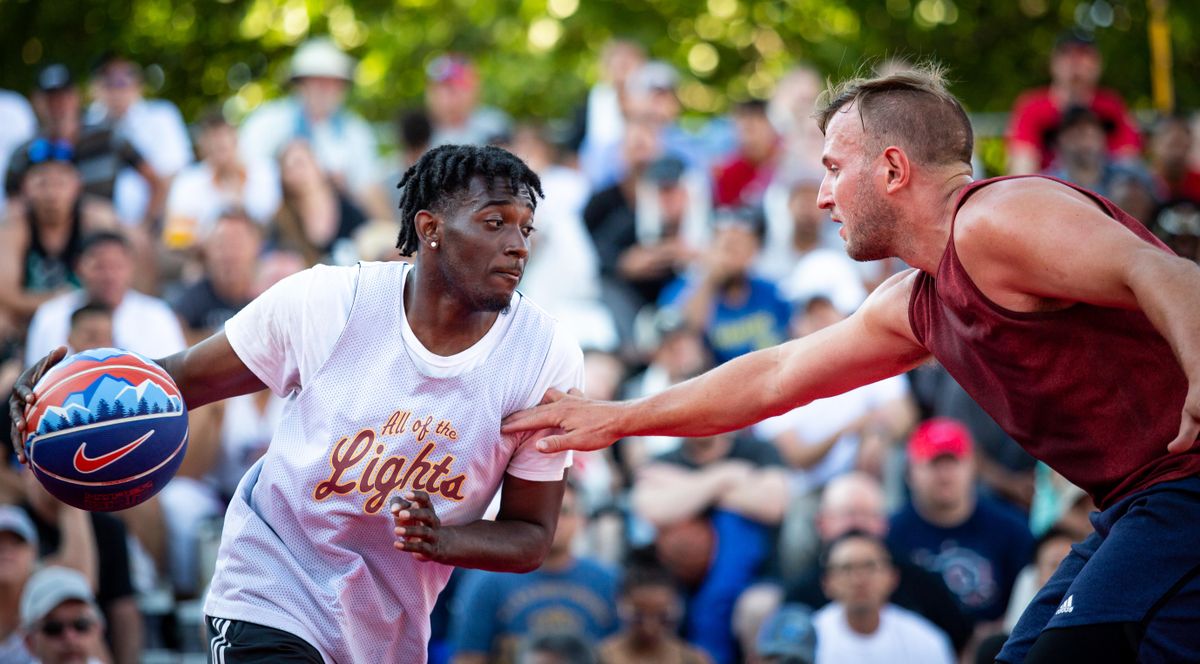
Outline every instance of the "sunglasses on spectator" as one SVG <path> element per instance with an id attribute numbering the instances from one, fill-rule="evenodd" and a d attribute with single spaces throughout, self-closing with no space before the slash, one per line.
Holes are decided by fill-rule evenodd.
<path id="1" fill-rule="evenodd" d="M 68 628 L 80 634 L 88 634 L 96 627 L 97 621 L 91 618 L 82 617 L 69 621 L 47 621 L 41 624 L 40 630 L 43 635 L 48 637 L 55 638 L 62 636 Z"/>
<path id="2" fill-rule="evenodd" d="M 38 138 L 32 142 L 27 151 L 28 160 L 30 165 L 51 161 L 73 161 L 73 147 L 65 141 L 53 141 L 43 138 Z"/>

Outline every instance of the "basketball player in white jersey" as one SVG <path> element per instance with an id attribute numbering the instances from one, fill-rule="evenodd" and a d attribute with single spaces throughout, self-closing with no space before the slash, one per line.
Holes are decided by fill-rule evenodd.
<path id="1" fill-rule="evenodd" d="M 521 160 L 498 148 L 447 146 L 428 152 L 403 176 L 399 249 L 416 263 L 366 263 L 353 267 L 316 267 L 280 282 L 228 322 L 224 331 L 188 350 L 160 361 L 181 389 L 189 408 L 266 387 L 289 400 L 281 423 L 267 451 L 242 480 L 227 512 L 216 571 L 205 603 L 212 659 L 219 662 L 425 662 L 432 605 L 454 566 L 521 572 L 539 567 L 550 546 L 561 502 L 566 455 L 541 455 L 532 446 L 537 436 L 507 437 L 499 432 L 502 417 L 537 403 L 548 388 L 571 389 L 582 383 L 582 352 L 547 315 L 515 291 L 526 260 L 540 180 Z M 39 374 L 63 356 L 61 348 L 20 379 L 9 406 L 15 420 L 14 443 L 22 441 L 21 411 Z M 500 511 L 493 522 L 480 519 L 501 486 Z"/>

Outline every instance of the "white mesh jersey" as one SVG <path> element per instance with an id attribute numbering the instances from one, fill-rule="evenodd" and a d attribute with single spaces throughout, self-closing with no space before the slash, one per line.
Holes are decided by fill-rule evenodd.
<path id="1" fill-rule="evenodd" d="M 507 472 L 530 480 L 560 480 L 566 457 L 543 459 L 530 447 L 534 437 L 516 439 L 499 434 L 500 420 L 508 414 L 536 403 L 547 385 L 547 367 L 558 324 L 519 293 L 474 350 L 474 360 L 430 367 L 431 354 L 417 341 L 406 321 L 401 294 L 410 266 L 396 263 L 363 264 L 348 268 L 327 268 L 283 281 L 227 324 L 226 332 L 238 356 L 276 392 L 292 394 L 266 455 L 242 478 L 226 516 L 216 570 L 205 605 L 207 615 L 256 623 L 291 632 L 315 646 L 329 663 L 425 662 L 431 609 L 452 567 L 416 561 L 411 555 L 394 549 L 387 499 L 408 489 L 428 490 L 443 525 L 457 525 L 480 519 Z M 303 358 L 266 360 L 267 351 L 304 354 L 293 347 L 302 330 L 283 330 L 274 313 L 307 308 L 312 313 L 312 293 L 296 285 L 329 290 L 328 281 L 353 285 L 348 317 L 326 360 L 305 370 Z M 554 385 L 565 390 L 582 377 L 582 355 L 573 344 L 569 359 L 571 380 Z M 292 385 L 274 366 L 301 366 Z M 294 327 L 337 324 L 335 320 L 306 320 Z"/>

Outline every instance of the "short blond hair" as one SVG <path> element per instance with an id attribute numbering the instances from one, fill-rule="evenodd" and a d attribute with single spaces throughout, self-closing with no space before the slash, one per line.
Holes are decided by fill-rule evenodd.
<path id="1" fill-rule="evenodd" d="M 882 76 L 856 78 L 844 81 L 826 90 L 818 100 L 817 123 L 823 133 L 834 114 L 852 105 L 856 107 L 865 133 L 876 145 L 896 145 L 905 149 L 916 162 L 931 165 L 943 165 L 961 162 L 970 164 L 973 150 L 973 131 L 968 117 L 960 102 L 947 89 L 944 69 L 933 63 L 908 67 Z"/>

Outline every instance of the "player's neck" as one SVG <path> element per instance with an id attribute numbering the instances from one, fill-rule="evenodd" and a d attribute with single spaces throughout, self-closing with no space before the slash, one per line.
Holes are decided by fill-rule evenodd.
<path id="1" fill-rule="evenodd" d="M 916 192 L 916 199 L 912 204 L 902 207 L 912 215 L 902 226 L 909 230 L 900 234 L 904 242 L 895 255 L 907 264 L 934 275 L 950 240 L 953 218 L 956 213 L 959 194 L 972 180 L 969 168 L 965 166 L 959 170 L 947 172 L 927 186 L 925 192 Z M 935 214 L 928 214 L 933 209 Z"/>
<path id="2" fill-rule="evenodd" d="M 499 316 L 497 311 L 480 310 L 456 295 L 457 291 L 437 278 L 436 270 L 428 269 L 422 271 L 414 268 L 405 282 L 403 295 L 406 320 L 416 337 L 426 349 L 437 355 L 448 356 L 464 351 L 484 337 Z"/>

